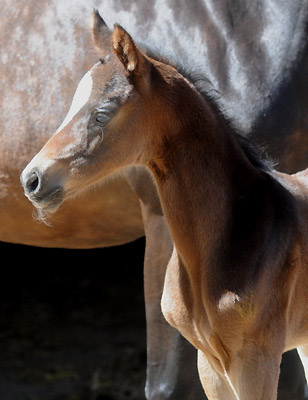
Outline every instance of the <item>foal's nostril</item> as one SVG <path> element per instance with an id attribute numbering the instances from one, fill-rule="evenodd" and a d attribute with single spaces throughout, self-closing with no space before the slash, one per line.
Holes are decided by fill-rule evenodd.
<path id="1" fill-rule="evenodd" d="M 32 193 L 36 191 L 38 189 L 40 182 L 38 174 L 34 171 L 33 171 L 26 183 L 26 187 L 29 192 Z"/>

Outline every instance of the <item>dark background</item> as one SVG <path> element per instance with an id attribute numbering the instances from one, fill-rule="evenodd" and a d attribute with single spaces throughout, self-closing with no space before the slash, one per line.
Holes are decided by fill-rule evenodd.
<path id="1" fill-rule="evenodd" d="M 146 367 L 146 339 L 143 291 L 143 271 L 144 239 L 140 239 L 130 244 L 106 249 L 82 250 L 48 249 L 0 243 L 2 265 L 0 284 L 0 400 L 101 400 L 144 399 L 144 390 Z"/>

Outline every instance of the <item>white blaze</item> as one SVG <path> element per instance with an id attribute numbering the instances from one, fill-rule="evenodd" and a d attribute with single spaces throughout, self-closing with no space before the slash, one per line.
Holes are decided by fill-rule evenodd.
<path id="1" fill-rule="evenodd" d="M 64 120 L 60 126 L 57 130 L 57 132 L 61 131 L 74 117 L 88 101 L 91 95 L 93 83 L 92 76 L 92 69 L 90 69 L 83 77 L 80 82 L 74 95 L 71 106 L 67 115 Z"/>

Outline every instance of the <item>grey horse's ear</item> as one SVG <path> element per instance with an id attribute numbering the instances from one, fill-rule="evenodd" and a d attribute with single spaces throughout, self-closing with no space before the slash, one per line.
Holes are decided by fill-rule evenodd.
<path id="1" fill-rule="evenodd" d="M 92 15 L 92 37 L 97 48 L 102 56 L 102 57 L 106 57 L 107 55 L 111 53 L 110 44 L 111 36 L 112 32 L 108 27 L 104 20 L 103 19 L 100 15 L 97 9 L 94 9 Z"/>

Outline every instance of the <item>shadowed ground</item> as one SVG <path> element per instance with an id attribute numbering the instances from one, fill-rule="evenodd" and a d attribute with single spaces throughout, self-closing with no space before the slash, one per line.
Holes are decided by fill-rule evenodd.
<path id="1" fill-rule="evenodd" d="M 134 243 L 120 247 L 96 250 L 68 250 L 46 249 L 1 244 L 2 257 L 9 260 L 3 264 L 0 286 L 0 400 L 117 400 L 128 399 L 139 400 L 144 399 L 144 388 L 146 364 L 145 321 L 144 312 L 142 268 L 144 248 L 144 240 L 140 239 Z M 23 262 L 17 261 L 21 255 Z"/>

